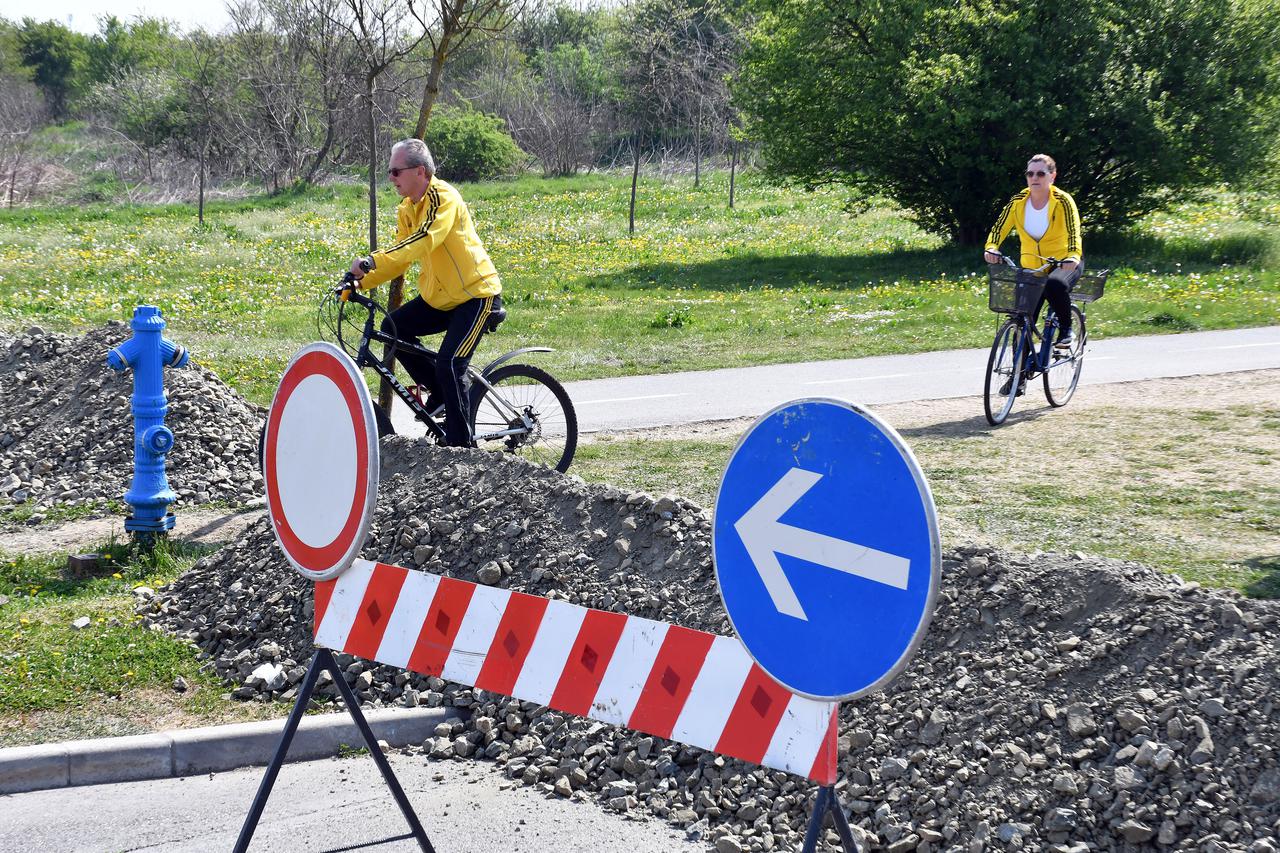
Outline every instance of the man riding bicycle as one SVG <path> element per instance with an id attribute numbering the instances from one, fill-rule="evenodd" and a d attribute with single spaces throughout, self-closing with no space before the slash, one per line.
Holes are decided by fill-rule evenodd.
<path id="1" fill-rule="evenodd" d="M 419 262 L 418 295 L 391 313 L 382 323 L 382 332 L 413 340 L 423 335 L 445 332 L 436 361 L 405 351 L 399 359 L 415 382 L 444 400 L 446 442 L 451 446 L 474 447 L 463 378 L 492 313 L 501 310 L 501 279 L 476 233 L 468 207 L 455 188 L 434 176 L 435 164 L 427 145 L 419 139 L 406 139 L 392 146 L 388 174 L 402 199 L 397 209 L 397 230 L 394 245 L 353 261 L 350 272 L 364 291 L 403 274 L 414 261 Z"/>
<path id="2" fill-rule="evenodd" d="M 1018 230 L 1021 254 L 1020 265 L 1025 268 L 1042 267 L 1042 259 L 1053 258 L 1060 260 L 1060 265 L 1049 273 L 1041 303 L 1048 302 L 1058 319 L 1060 332 L 1055 346 L 1068 349 L 1074 343 L 1070 291 L 1083 271 L 1081 223 L 1073 197 L 1055 186 L 1056 164 L 1053 158 L 1045 154 L 1035 154 L 1026 166 L 1027 188 L 1014 195 L 1006 205 L 987 238 L 984 257 L 988 263 L 1000 263 L 999 247 L 1012 229 Z M 1041 311 L 1038 305 L 1034 316 Z"/>

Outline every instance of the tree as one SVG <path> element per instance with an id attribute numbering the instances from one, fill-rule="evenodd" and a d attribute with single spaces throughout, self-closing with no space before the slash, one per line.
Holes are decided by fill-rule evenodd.
<path id="1" fill-rule="evenodd" d="M 616 94 L 610 72 L 601 56 L 586 46 L 562 43 L 540 54 L 537 66 L 519 77 L 513 104 L 507 110 L 512 133 L 518 143 L 537 158 L 545 176 L 571 175 L 596 161 L 596 138 L 605 135 L 613 128 L 616 116 Z"/>
<path id="2" fill-rule="evenodd" d="M 86 46 L 85 76 L 89 82 L 108 82 L 137 69 L 159 69 L 168 67 L 170 58 L 178 46 L 179 40 L 166 21 L 152 18 L 142 18 L 130 23 L 123 23 L 113 14 L 99 19 L 99 33 L 88 38 Z"/>
<path id="3" fill-rule="evenodd" d="M 334 22 L 343 0 L 244 0 L 230 7 L 232 59 L 238 71 L 240 108 L 233 115 L 249 161 L 255 164 L 275 191 L 288 181 L 309 183 L 341 156 L 342 143 L 351 137 L 339 131 L 357 94 L 353 80 L 357 60 L 342 28 Z"/>
<path id="4" fill-rule="evenodd" d="M 424 35 L 432 49 L 414 136 L 420 139 L 424 138 L 434 104 L 439 96 L 444 65 L 449 57 L 477 33 L 495 35 L 503 32 L 517 18 L 526 0 L 424 0 L 435 16 L 424 25 Z"/>
<path id="5" fill-rule="evenodd" d="M 19 52 L 23 65 L 31 69 L 33 82 L 40 88 L 52 117 L 59 120 L 67 115 L 71 99 L 81 90 L 83 83 L 82 73 L 87 61 L 87 41 L 85 37 L 53 21 L 39 23 L 30 18 L 25 18 L 17 36 Z"/>
<path id="6" fill-rule="evenodd" d="M 331 8 L 325 12 L 352 40 L 364 67 L 364 110 L 368 171 L 368 242 L 370 254 L 377 249 L 377 180 L 380 172 L 375 115 L 378 80 L 391 66 L 413 51 L 425 39 L 426 25 L 415 9 L 412 0 L 345 0 L 340 10 Z M 389 285 L 388 310 L 393 311 L 403 302 L 403 276 L 398 276 Z M 380 382 L 379 403 L 385 411 L 390 409 L 392 390 L 388 381 Z M 394 370 L 394 349 L 389 343 L 383 347 L 383 360 L 388 369 Z M 411 21 L 418 24 L 421 34 L 411 38 L 408 32 Z"/>
<path id="7" fill-rule="evenodd" d="M 8 185 L 6 192 L 8 208 L 14 207 L 19 179 L 28 162 L 33 143 L 33 136 L 45 116 L 39 95 L 32 83 L 0 73 L 0 175 Z"/>
<path id="8" fill-rule="evenodd" d="M 975 0 L 762 0 L 763 13 L 751 35 L 735 94 L 773 174 L 811 186 L 838 182 L 888 194 L 913 212 L 923 225 L 971 245 L 981 241 L 1031 153 L 1048 152 L 1059 162 L 1059 184 L 1075 194 L 1090 227 L 1122 223 L 1178 191 L 1235 177 L 1257 168 L 1277 129 L 1277 52 L 1280 48 L 1280 3 L 1274 0 L 1033 0 L 997 5 Z"/>
<path id="9" fill-rule="evenodd" d="M 204 225 L 205 194 L 210 151 L 220 130 L 226 127 L 231 110 L 229 96 L 232 88 L 225 46 L 221 39 L 198 29 L 187 37 L 178 67 L 179 84 L 185 96 L 187 125 L 186 132 L 181 140 L 188 151 L 194 153 L 198 162 L 198 224 Z"/>
<path id="10" fill-rule="evenodd" d="M 132 143 L 143 156 L 147 177 L 152 178 L 154 154 L 177 135 L 184 122 L 183 111 L 186 106 L 177 81 L 171 74 L 157 70 L 135 69 L 122 73 L 110 82 L 96 85 L 86 99 L 90 109 L 112 128 Z"/>

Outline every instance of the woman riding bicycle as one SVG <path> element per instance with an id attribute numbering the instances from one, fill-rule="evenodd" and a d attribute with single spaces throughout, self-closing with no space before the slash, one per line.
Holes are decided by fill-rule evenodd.
<path id="1" fill-rule="evenodd" d="M 1026 166 L 1027 188 L 1014 195 L 1004 208 L 987 238 L 984 257 L 988 263 L 1000 263 L 999 247 L 1012 229 L 1017 229 L 1020 240 L 1021 267 L 1033 269 L 1042 266 L 1042 258 L 1056 258 L 1062 263 L 1048 275 L 1042 302 L 1047 300 L 1059 321 L 1059 336 L 1055 346 L 1066 348 L 1074 344 L 1070 292 L 1083 270 L 1081 226 L 1076 205 L 1071 195 L 1055 186 L 1056 162 L 1047 154 L 1035 154 Z"/>

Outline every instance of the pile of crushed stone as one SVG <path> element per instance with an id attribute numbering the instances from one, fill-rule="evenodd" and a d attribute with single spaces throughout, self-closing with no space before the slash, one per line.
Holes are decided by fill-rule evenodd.
<path id="1" fill-rule="evenodd" d="M 869 849 L 894 851 L 1018 849 L 1065 851 L 1151 849 L 1274 853 L 1280 828 L 1280 604 L 1202 588 L 1138 564 L 1061 554 L 1015 555 L 980 546 L 947 551 L 935 619 L 912 665 L 885 692 L 842 707 L 839 793 L 861 842 Z M 449 450 L 394 436 L 384 440 L 380 500 L 364 557 L 720 633 L 729 632 L 711 569 L 709 513 L 686 499 L 632 494 L 545 471 L 504 456 Z M 799 849 L 815 790 L 806 780 L 485 692 L 339 654 L 348 681 L 367 704 L 444 705 L 463 709 L 468 721 L 443 725 L 422 750 L 433 759 L 491 759 L 513 780 L 624 812 L 647 812 L 673 822 L 721 852 Z M 310 585 L 287 566 L 264 518 L 239 542 L 211 556 L 137 608 L 153 626 L 194 641 L 241 699 L 294 697 L 311 653 Z"/>
<path id="2" fill-rule="evenodd" d="M 46 332 L 36 326 L 13 338 L 0 337 L 0 383 L 7 391 L 0 399 L 0 499 L 11 505 L 33 502 L 37 522 L 52 504 L 101 506 L 108 500 L 121 500 L 132 479 L 134 430 L 130 402 L 133 391 L 133 371 L 117 373 L 106 365 L 106 353 L 133 334 L 125 323 L 113 322 L 79 337 Z M 166 423 L 175 432 L 175 445 L 168 455 L 166 467 L 169 483 L 184 504 L 226 503 L 239 506 L 259 498 L 263 489 L 256 448 L 264 410 L 245 401 L 210 371 L 191 363 L 181 369 L 165 369 L 164 381 L 170 403 Z"/>

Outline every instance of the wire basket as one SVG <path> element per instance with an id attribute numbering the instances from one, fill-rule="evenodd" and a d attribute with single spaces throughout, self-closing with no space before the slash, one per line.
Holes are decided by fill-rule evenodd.
<path id="1" fill-rule="evenodd" d="M 1021 270 L 1001 264 L 990 264 L 989 269 L 990 280 L 989 297 L 989 307 L 991 311 L 1008 314 L 1031 314 L 1036 311 L 1045 287 L 1045 282 Z"/>
<path id="2" fill-rule="evenodd" d="M 1110 273 L 1109 268 L 1095 273 L 1083 273 L 1072 288 L 1071 297 L 1074 302 L 1086 303 L 1095 301 L 1103 296 L 1106 281 Z"/>

